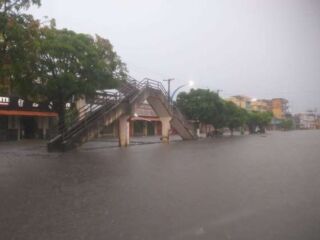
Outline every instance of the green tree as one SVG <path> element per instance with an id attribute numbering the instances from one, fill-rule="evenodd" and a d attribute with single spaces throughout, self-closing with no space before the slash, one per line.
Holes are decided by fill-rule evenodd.
<path id="1" fill-rule="evenodd" d="M 215 102 L 217 97 L 214 93 L 209 90 L 203 89 L 190 89 L 192 90 L 188 93 L 184 92 L 180 93 L 177 97 L 177 105 L 181 110 L 185 115 L 186 113 L 187 118 L 194 120 L 197 120 L 203 123 L 210 124 L 213 117 L 213 110 L 215 107 Z"/>
<path id="2" fill-rule="evenodd" d="M 36 85 L 35 89 L 38 94 L 49 101 L 53 102 L 54 109 L 59 113 L 59 123 L 64 125 L 65 107 L 66 103 L 72 98 L 76 99 L 84 96 L 91 97 L 95 95 L 98 89 L 104 89 L 117 86 L 118 80 L 124 79 L 126 75 L 126 70 L 125 66 L 114 51 L 109 41 L 98 36 L 95 38 L 89 35 L 76 33 L 65 29 L 59 31 L 52 26 L 42 28 L 40 38 L 40 46 L 38 66 L 38 77 L 34 84 Z"/>
<path id="3" fill-rule="evenodd" d="M 32 88 L 32 84 L 30 84 L 35 77 L 36 67 L 35 63 L 36 63 L 38 44 L 39 28 L 39 21 L 36 20 L 30 15 L 22 13 L 20 12 L 29 8 L 32 4 L 40 6 L 40 0 L 0 0 L 0 93 L 9 94 L 17 94 L 27 96 Z"/>
<path id="4" fill-rule="evenodd" d="M 236 128 L 243 127 L 247 118 L 247 113 L 245 109 L 242 109 L 233 103 L 233 102 L 228 101 L 226 102 L 225 103 L 225 110 L 226 124 L 229 129 L 230 129 L 231 135 L 233 135 L 233 132 Z"/>
<path id="5" fill-rule="evenodd" d="M 189 119 L 196 120 L 202 123 L 207 124 L 212 124 L 215 128 L 217 130 L 225 125 L 224 108 L 224 101 L 219 97 L 217 93 L 206 89 L 192 89 L 189 93 L 184 92 L 180 93 L 177 97 L 177 105 L 181 110 Z"/>
<path id="6" fill-rule="evenodd" d="M 285 119 L 281 121 L 279 125 L 282 129 L 286 131 L 294 129 L 293 128 L 293 126 L 294 124 L 292 119 Z"/>
<path id="7" fill-rule="evenodd" d="M 265 129 L 270 123 L 272 119 L 273 114 L 270 112 L 264 112 L 252 111 L 248 113 L 247 124 L 250 134 L 255 133 L 257 127 L 258 127 L 260 132 L 263 133 L 265 133 Z"/>

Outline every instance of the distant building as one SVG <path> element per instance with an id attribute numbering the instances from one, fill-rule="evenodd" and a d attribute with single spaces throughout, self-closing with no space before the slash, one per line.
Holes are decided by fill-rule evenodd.
<path id="1" fill-rule="evenodd" d="M 288 100 L 283 98 L 275 98 L 271 100 L 271 108 L 274 118 L 279 119 L 285 119 L 288 112 Z"/>
<path id="2" fill-rule="evenodd" d="M 315 129 L 318 127 L 318 123 L 319 121 L 318 116 L 314 113 L 316 112 L 310 111 L 305 112 L 307 113 L 300 113 L 295 115 L 295 119 L 297 119 L 297 124 L 298 128 L 303 129 Z"/>
<path id="3" fill-rule="evenodd" d="M 227 99 L 227 101 L 233 102 L 233 103 L 239 107 L 247 110 L 251 110 L 251 98 L 243 95 L 235 95 L 237 96 L 233 96 Z"/>
<path id="4" fill-rule="evenodd" d="M 280 120 L 285 119 L 287 114 L 288 114 L 288 100 L 283 98 L 275 98 L 270 100 L 266 99 L 258 99 L 256 100 L 246 96 L 242 95 L 237 95 L 229 98 L 226 100 L 232 102 L 236 105 L 244 109 L 249 110 L 263 112 L 268 112 L 266 111 L 272 112 L 275 119 Z"/>
<path id="5" fill-rule="evenodd" d="M 271 100 L 261 99 L 257 99 L 259 100 L 255 100 L 251 102 L 251 110 L 255 111 L 264 112 L 272 111 L 272 104 Z"/>
<path id="6" fill-rule="evenodd" d="M 320 129 L 320 115 L 317 115 L 316 125 L 316 129 Z"/>

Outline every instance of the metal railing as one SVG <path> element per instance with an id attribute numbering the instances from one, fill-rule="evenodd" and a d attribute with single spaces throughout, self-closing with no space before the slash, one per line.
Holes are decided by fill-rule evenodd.
<path id="1" fill-rule="evenodd" d="M 60 124 L 57 125 L 54 130 L 56 133 L 54 137 L 50 140 L 54 140 L 61 137 L 63 141 L 69 138 L 83 128 L 86 129 L 90 123 L 103 114 L 107 110 L 111 107 L 118 104 L 126 97 L 132 95 L 136 90 L 133 88 L 129 88 L 125 83 L 119 88 L 117 93 L 113 93 L 107 92 L 97 93 L 96 97 L 92 100 L 91 100 L 89 104 L 85 105 L 78 109 L 73 111 L 76 115 L 71 124 L 67 125 L 66 123 Z"/>
<path id="2" fill-rule="evenodd" d="M 76 110 L 77 116 L 73 119 L 72 123 L 67 126 L 66 124 L 59 125 L 55 128 L 57 128 L 57 135 L 49 141 L 61 140 L 62 142 L 67 141 L 76 137 L 83 132 L 88 130 L 91 126 L 99 121 L 114 108 L 124 101 L 131 101 L 147 88 L 155 90 L 160 92 L 165 98 L 163 103 L 167 106 L 169 112 L 181 121 L 186 127 L 190 129 L 190 124 L 186 120 L 182 113 L 174 106 L 170 105 L 170 104 L 167 100 L 168 94 L 161 82 L 147 78 L 145 78 L 139 82 L 131 77 L 119 87 L 117 93 L 111 93 L 107 91 L 98 93 L 94 99 L 88 104 Z"/>

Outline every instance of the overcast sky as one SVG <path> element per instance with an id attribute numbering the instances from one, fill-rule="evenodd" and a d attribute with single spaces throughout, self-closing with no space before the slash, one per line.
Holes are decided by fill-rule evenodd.
<path id="1" fill-rule="evenodd" d="M 127 64 L 131 75 L 138 79 L 149 77 L 158 80 L 171 77 L 176 79 L 173 83 L 174 88 L 190 80 L 194 80 L 196 88 L 209 88 L 213 90 L 222 89 L 221 95 L 225 97 L 238 94 L 242 94 L 256 98 L 268 98 L 283 97 L 289 99 L 292 112 L 303 111 L 316 108 L 320 111 L 320 0 L 175 0 L 93 0 L 89 1 L 79 0 L 42 0 L 42 7 L 30 10 L 38 19 L 47 16 L 56 19 L 58 28 L 68 28 L 75 31 L 84 33 L 97 34 L 109 39 L 122 59 Z"/>

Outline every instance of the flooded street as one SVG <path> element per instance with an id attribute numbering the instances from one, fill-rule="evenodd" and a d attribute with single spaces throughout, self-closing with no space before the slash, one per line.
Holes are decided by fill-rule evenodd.
<path id="1" fill-rule="evenodd" d="M 291 132 L 271 132 L 264 136 L 240 136 L 211 139 L 202 139 L 198 141 L 174 142 L 170 144 L 153 144 L 134 146 L 125 149 L 115 148 L 106 148 L 101 142 L 95 148 L 93 143 L 73 152 L 48 154 L 43 143 L 0 143 L 0 239 L 9 240 L 50 240 L 93 239 L 97 240 L 138 239 L 154 240 L 175 239 L 204 239 L 283 240 L 320 239 L 320 131 L 293 131 Z"/>

